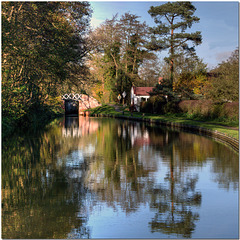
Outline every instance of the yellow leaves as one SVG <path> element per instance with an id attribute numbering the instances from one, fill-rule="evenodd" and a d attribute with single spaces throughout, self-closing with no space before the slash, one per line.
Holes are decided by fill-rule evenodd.
<path id="1" fill-rule="evenodd" d="M 207 77 L 204 75 L 199 75 L 195 78 L 194 82 L 194 86 L 193 91 L 195 94 L 200 94 L 204 95 L 204 87 L 207 81 Z"/>
<path id="2" fill-rule="evenodd" d="M 207 83 L 207 78 L 204 74 L 200 74 L 196 76 L 191 75 L 190 73 L 185 73 L 187 74 L 182 74 L 178 80 L 178 81 L 173 83 L 173 89 L 174 91 L 179 90 L 182 88 L 189 92 L 193 92 L 195 94 L 200 94 L 204 95 L 204 87 Z"/>

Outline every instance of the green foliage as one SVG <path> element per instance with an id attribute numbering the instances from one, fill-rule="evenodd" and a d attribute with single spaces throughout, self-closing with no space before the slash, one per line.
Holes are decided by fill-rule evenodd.
<path id="1" fill-rule="evenodd" d="M 200 58 L 194 53 L 196 52 L 190 52 L 186 53 L 182 50 L 178 50 L 177 52 L 177 56 L 175 59 L 175 78 L 177 79 L 180 74 L 186 72 L 190 72 L 194 74 L 195 75 L 202 73 L 203 74 L 207 72 L 207 64 L 204 63 L 202 59 L 198 59 Z"/>
<path id="2" fill-rule="evenodd" d="M 174 85 L 174 91 L 180 94 L 181 98 L 184 99 L 194 99 L 203 98 L 204 92 L 204 88 L 207 82 L 207 74 L 205 73 L 200 73 L 196 74 L 192 72 L 184 72 L 180 74 L 180 75 L 177 82 Z"/>
<path id="3" fill-rule="evenodd" d="M 201 97 L 203 97 L 205 93 L 204 89 L 206 84 L 207 84 L 207 64 L 203 63 L 202 59 L 200 59 L 194 54 L 185 54 L 181 51 L 179 51 L 179 55 L 175 60 L 175 70 L 174 77 L 175 75 L 175 80 L 173 84 L 174 91 L 178 92 L 181 96 L 183 98 L 191 99 L 195 99 Z"/>
<path id="4" fill-rule="evenodd" d="M 155 95 L 157 96 L 153 96 L 147 101 L 142 103 L 141 109 L 141 112 L 148 113 L 153 113 L 164 114 L 164 107 L 166 104 L 167 103 L 165 98 L 163 96 L 159 96 Z"/>
<path id="5" fill-rule="evenodd" d="M 161 114 L 161 115 L 165 114 L 174 113 L 178 113 L 179 111 L 178 102 L 176 101 L 167 101 L 167 99 L 163 96 L 159 95 L 155 95 L 155 96 L 150 97 L 148 101 L 143 103 L 141 107 L 141 112 L 148 113 Z"/>
<path id="6" fill-rule="evenodd" d="M 239 104 L 238 102 L 228 103 L 214 103 L 213 101 L 207 100 L 187 100 L 179 102 L 179 106 L 180 110 L 188 117 L 192 119 L 201 120 L 216 120 L 222 122 L 238 122 L 239 114 Z"/>
<path id="7" fill-rule="evenodd" d="M 90 109 L 91 114 L 114 114 L 118 112 L 116 112 L 114 107 L 106 104 L 103 104 L 102 106 L 94 108 L 95 109 Z"/>
<path id="8" fill-rule="evenodd" d="M 174 97 L 174 92 L 172 90 L 173 87 L 171 81 L 168 79 L 163 79 L 162 78 L 161 83 L 156 84 L 156 85 L 153 89 L 153 91 L 149 94 L 152 96 L 156 95 L 160 95 L 164 97 L 169 100 L 173 99 Z"/>
<path id="9" fill-rule="evenodd" d="M 239 52 L 237 48 L 232 54 L 230 58 L 226 61 L 221 63 L 221 64 L 211 72 L 213 76 L 210 80 L 209 88 L 208 88 L 206 93 L 207 97 L 216 101 L 238 101 L 239 99 Z"/>
<path id="10" fill-rule="evenodd" d="M 86 68 L 84 65 L 84 58 L 88 50 L 85 35 L 88 29 L 89 19 L 91 12 L 89 3 L 84 2 L 5 2 L 2 5 L 2 110 L 3 118 L 9 119 L 13 122 L 18 121 L 34 109 L 36 113 L 38 108 L 44 105 L 54 106 L 54 100 L 65 90 L 66 86 L 79 84 L 81 79 L 79 75 L 84 74 L 86 77 Z"/>

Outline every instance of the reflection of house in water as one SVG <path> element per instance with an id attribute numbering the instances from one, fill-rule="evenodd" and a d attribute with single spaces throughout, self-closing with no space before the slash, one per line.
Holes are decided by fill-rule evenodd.
<path id="1" fill-rule="evenodd" d="M 65 137 L 79 137 L 83 136 L 88 135 L 98 130 L 99 124 L 98 122 L 91 119 L 90 118 L 81 116 L 77 117 L 69 117 L 65 116 L 65 120 L 63 129 L 62 130 L 62 135 Z"/>
<path id="2" fill-rule="evenodd" d="M 162 145 L 166 144 L 167 141 L 168 143 L 168 132 L 164 133 L 158 132 L 156 136 L 155 132 L 149 132 L 149 130 L 150 129 L 138 122 L 134 122 L 130 123 L 126 126 L 118 126 L 118 136 L 122 136 L 123 138 L 124 139 L 129 138 L 132 146 L 136 146 L 157 145 Z"/>
<path id="3" fill-rule="evenodd" d="M 131 136 L 131 142 L 133 146 L 138 146 L 149 145 L 151 141 L 150 140 L 149 134 L 147 130 L 145 129 L 142 131 L 135 131 L 137 130 L 135 126 L 135 129 L 131 129 L 133 134 L 129 136 Z"/>
<path id="4" fill-rule="evenodd" d="M 122 132 L 123 138 L 126 138 L 123 136 L 126 136 L 126 131 L 128 132 L 128 135 L 130 138 L 132 146 L 136 145 L 137 146 L 149 145 L 150 143 L 150 139 L 149 134 L 146 128 L 142 128 L 140 124 L 141 123 L 135 122 L 137 123 L 130 124 L 128 125 L 127 130 L 123 129 Z M 119 131 L 121 131 L 120 128 Z"/>
<path id="5" fill-rule="evenodd" d="M 138 122 L 134 122 L 136 123 L 129 124 L 127 129 L 129 138 L 130 138 L 132 146 L 138 146 L 155 145 L 162 146 L 166 145 L 169 141 L 169 133 L 167 130 L 158 128 L 150 128 L 150 129 L 144 125 L 144 126 L 140 123 Z M 152 129 L 151 130 L 151 131 L 148 130 Z"/>

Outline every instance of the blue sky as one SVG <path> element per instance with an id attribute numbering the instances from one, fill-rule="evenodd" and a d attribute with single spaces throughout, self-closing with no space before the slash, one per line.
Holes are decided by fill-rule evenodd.
<path id="1" fill-rule="evenodd" d="M 219 63 L 227 59 L 238 46 L 238 21 L 239 1 L 226 2 L 218 1 L 205 2 L 203 1 L 194 1 L 191 3 L 196 7 L 195 16 L 200 17 L 200 22 L 192 26 L 191 31 L 201 31 L 203 40 L 202 44 L 196 48 L 197 54 L 208 66 L 211 69 Z M 126 12 L 129 12 L 141 16 L 140 21 L 145 22 L 150 26 L 155 26 L 154 21 L 148 13 L 150 6 L 156 6 L 166 3 L 162 1 L 111 1 L 90 1 L 93 9 L 92 26 L 96 27 L 106 19 L 111 19 L 117 12 L 120 16 Z M 162 53 L 161 55 L 164 57 L 164 53 Z"/>

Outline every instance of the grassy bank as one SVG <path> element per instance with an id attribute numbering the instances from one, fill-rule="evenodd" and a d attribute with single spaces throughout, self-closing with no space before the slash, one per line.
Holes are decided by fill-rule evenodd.
<path id="1" fill-rule="evenodd" d="M 239 133 L 238 130 L 238 122 L 222 122 L 217 119 L 210 121 L 199 121 L 196 119 L 191 119 L 186 116 L 183 115 L 185 114 L 164 114 L 166 115 L 149 114 L 145 113 L 145 114 L 135 112 L 131 114 L 126 108 L 119 106 L 114 106 L 104 105 L 100 107 L 99 107 L 89 110 L 92 115 L 95 114 L 110 115 L 112 116 L 119 117 L 123 115 L 126 116 L 131 116 L 136 118 L 147 119 L 157 120 L 163 122 L 179 123 L 180 124 L 195 126 L 208 129 L 213 131 L 217 131 L 221 133 L 225 134 L 230 137 L 232 137 L 238 140 Z"/>

